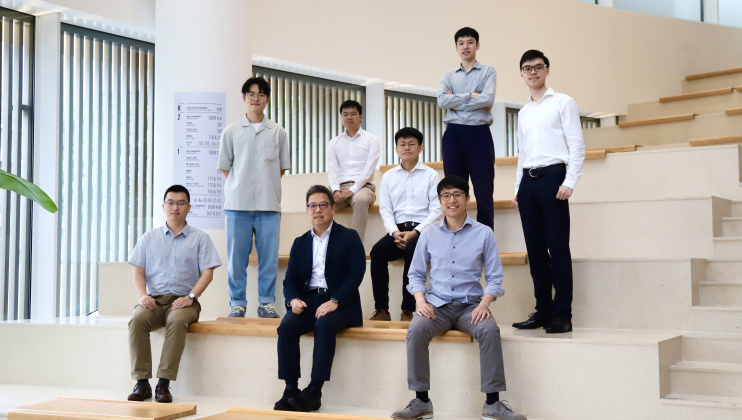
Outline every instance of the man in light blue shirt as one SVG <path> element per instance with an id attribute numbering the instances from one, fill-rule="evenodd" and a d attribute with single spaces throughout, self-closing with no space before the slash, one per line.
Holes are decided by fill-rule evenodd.
<path id="1" fill-rule="evenodd" d="M 499 392 L 506 390 L 500 332 L 499 328 L 489 310 L 489 305 L 498 297 L 504 294 L 502 287 L 503 271 L 493 230 L 467 217 L 466 206 L 469 200 L 469 183 L 458 176 L 447 176 L 438 184 L 437 191 L 445 218 L 421 232 L 410 269 L 408 290 L 416 299 L 417 311 L 407 331 L 408 388 L 416 392 L 416 396 L 407 407 L 392 414 L 392 418 L 408 420 L 433 417 L 433 406 L 428 394 L 430 387 L 429 344 L 432 338 L 452 329 L 460 330 L 470 335 L 478 341 L 480 350 L 481 392 L 486 393 L 482 417 L 506 420 L 524 420 L 525 416 L 513 413 L 511 409 L 499 401 Z M 430 289 L 425 286 L 428 264 L 430 264 Z M 483 268 L 486 284 L 484 289 L 480 282 Z"/>
<path id="2" fill-rule="evenodd" d="M 138 241 L 128 262 L 134 266 L 134 287 L 139 297 L 139 303 L 135 308 L 129 324 L 129 343 L 132 378 L 138 381 L 128 400 L 140 402 L 153 396 L 148 379 L 152 377 L 152 365 L 149 333 L 164 326 L 166 332 L 157 375 L 159 379 L 155 394 L 156 402 L 172 402 L 172 396 L 169 390 L 169 382 L 177 378 L 179 363 L 184 349 L 187 331 L 190 324 L 197 321 L 201 309 L 198 300 L 213 278 L 213 270 L 222 264 L 211 239 L 207 234 L 187 224 L 186 217 L 190 209 L 190 196 L 188 190 L 180 185 L 173 185 L 165 192 L 163 209 L 168 220 L 164 226 L 148 231 Z"/>
<path id="3" fill-rule="evenodd" d="M 493 191 L 494 187 L 494 162 L 495 156 L 493 139 L 489 128 L 494 119 L 491 112 L 496 92 L 496 72 L 493 67 L 479 63 L 476 58 L 476 53 L 480 46 L 478 31 L 465 26 L 454 35 L 457 52 L 461 59 L 459 66 L 443 74 L 437 94 L 438 107 L 448 111 L 444 121 L 447 125 L 442 141 L 442 153 L 445 176 L 455 175 L 467 180 L 471 177 L 477 204 L 477 221 L 493 229 L 494 223 Z"/>

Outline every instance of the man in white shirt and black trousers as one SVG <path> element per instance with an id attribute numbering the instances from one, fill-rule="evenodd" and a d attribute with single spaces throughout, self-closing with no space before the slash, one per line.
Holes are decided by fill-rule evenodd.
<path id="1" fill-rule="evenodd" d="M 520 110 L 518 118 L 518 162 L 513 205 L 520 212 L 536 300 L 536 312 L 530 315 L 527 321 L 512 324 L 514 328 L 529 329 L 544 327 L 547 333 L 562 333 L 571 331 L 573 284 L 571 257 L 569 246 L 570 224 L 568 201 L 582 172 L 585 148 L 578 107 L 575 101 L 569 96 L 555 92 L 544 84 L 550 71 L 549 60 L 540 50 L 529 50 L 524 53 L 520 61 L 521 76 L 529 88 L 531 95 L 526 105 Z M 554 296 L 552 300 L 552 285 L 554 289 Z"/>

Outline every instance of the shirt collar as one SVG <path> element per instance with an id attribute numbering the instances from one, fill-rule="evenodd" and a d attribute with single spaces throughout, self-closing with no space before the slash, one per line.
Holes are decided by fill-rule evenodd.
<path id="1" fill-rule="evenodd" d="M 482 67 L 482 65 L 477 61 L 475 61 L 475 63 L 473 67 L 472 66 L 472 70 L 475 69 L 481 69 Z M 462 71 L 466 72 L 466 70 L 464 69 L 462 64 L 460 62 L 459 68 L 455 71 Z"/>
<path id="2" fill-rule="evenodd" d="M 186 224 L 181 233 L 184 237 L 187 237 L 190 233 L 192 229 L 188 223 L 186 221 Z M 175 236 L 172 231 L 168 228 L 167 224 L 164 224 L 160 229 L 163 235 L 167 236 L 168 232 L 169 233 L 174 236 Z"/>
<path id="3" fill-rule="evenodd" d="M 322 240 L 323 239 L 329 236 L 329 235 L 334 224 L 334 220 L 326 231 L 320 236 L 317 236 L 314 231 L 314 230 L 313 226 L 310 230 L 311 236 L 314 238 Z"/>
<path id="4" fill-rule="evenodd" d="M 531 97 L 529 95 L 528 102 L 532 102 L 535 104 L 537 104 L 543 101 L 547 96 L 551 96 L 555 95 L 555 94 L 554 90 L 550 87 L 549 87 L 543 96 L 540 101 L 537 102 L 533 101 Z"/>
<path id="5" fill-rule="evenodd" d="M 267 118 L 268 117 L 264 115 L 264 117 L 261 123 L 261 128 L 263 127 L 267 129 L 273 128 L 273 127 L 276 123 Z M 252 125 L 253 125 L 247 118 L 245 114 L 243 114 L 241 120 L 241 126 L 246 127 Z"/>
<path id="6" fill-rule="evenodd" d="M 445 216 L 439 220 L 441 221 L 436 222 L 440 229 L 449 232 L 454 232 L 450 229 L 449 229 L 445 222 L 446 218 L 446 216 Z M 465 226 L 469 225 L 470 226 L 471 226 L 473 222 L 471 218 L 467 215 L 464 223 L 456 232 L 463 230 Z"/>
<path id="7" fill-rule="evenodd" d="M 365 132 L 361 126 L 358 131 L 354 137 L 352 139 L 348 134 L 346 129 L 343 133 L 343 135 L 347 138 L 351 140 L 355 140 L 353 139 L 358 138 Z"/>
<path id="8" fill-rule="evenodd" d="M 417 163 L 409 173 L 411 173 L 417 170 L 418 170 L 422 169 L 422 165 L 424 165 L 424 164 L 418 157 L 418 161 Z M 406 172 L 400 162 L 400 164 L 393 168 L 395 170 Z"/>

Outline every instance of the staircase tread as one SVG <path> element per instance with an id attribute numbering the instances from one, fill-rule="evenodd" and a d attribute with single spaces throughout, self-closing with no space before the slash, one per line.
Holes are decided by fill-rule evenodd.
<path id="1" fill-rule="evenodd" d="M 742 217 L 738 216 L 733 216 L 731 217 L 722 217 L 722 220 L 725 221 L 742 221 Z"/>
<path id="2" fill-rule="evenodd" d="M 716 405 L 720 405 L 731 406 L 735 408 L 742 408 L 742 398 L 736 397 L 713 396 L 707 395 L 700 395 L 676 393 L 671 393 L 664 397 L 662 401 L 675 401 L 709 403 Z"/>
<path id="3" fill-rule="evenodd" d="M 683 360 L 671 366 L 671 370 L 707 371 L 742 373 L 742 363 L 713 362 L 705 361 L 695 361 Z"/>
<path id="4" fill-rule="evenodd" d="M 742 286 L 742 280 L 738 281 L 703 281 L 699 282 L 700 285 L 711 286 Z"/>

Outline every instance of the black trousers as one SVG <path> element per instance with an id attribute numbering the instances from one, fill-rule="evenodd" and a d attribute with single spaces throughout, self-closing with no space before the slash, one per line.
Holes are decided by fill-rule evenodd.
<path id="1" fill-rule="evenodd" d="M 408 274 L 410 265 L 413 257 L 419 236 L 409 241 L 404 251 L 399 249 L 394 242 L 394 238 L 389 235 L 384 235 L 372 248 L 370 255 L 371 276 L 375 303 L 375 309 L 389 309 L 389 277 L 388 262 L 404 258 L 404 264 L 402 284 L 402 302 L 401 309 L 413 312 L 416 310 L 416 303 L 414 297 L 408 292 L 406 288 L 409 282 Z M 402 224 L 397 225 L 400 232 L 411 231 L 415 227 L 406 227 Z"/>
<path id="2" fill-rule="evenodd" d="M 573 295 L 573 278 L 571 256 L 569 245 L 570 223 L 568 200 L 557 200 L 556 195 L 565 178 L 566 170 L 533 178 L 524 173 L 517 195 L 520 214 L 534 287 L 537 313 L 549 317 L 555 316 L 566 319 L 572 319 L 571 307 Z M 555 293 L 552 300 L 552 285 Z"/>
<path id="3" fill-rule="evenodd" d="M 445 176 L 456 175 L 468 181 L 470 176 L 477 203 L 477 221 L 493 229 L 494 223 L 494 215 L 493 194 L 495 173 L 494 169 L 495 155 L 493 139 L 488 125 L 482 125 L 472 126 L 448 123 L 442 139 L 442 153 Z"/>
<path id="4" fill-rule="evenodd" d="M 299 342 L 302 335 L 314 331 L 313 365 L 311 375 L 312 380 L 329 381 L 330 377 L 336 343 L 336 334 L 347 327 L 348 323 L 344 309 L 341 305 L 337 310 L 319 318 L 315 318 L 317 307 L 330 300 L 330 294 L 320 294 L 316 292 L 309 292 L 300 298 L 308 305 L 301 314 L 297 316 L 289 309 L 278 327 L 278 377 L 282 380 L 297 380 L 301 377 L 300 360 L 300 349 Z"/>

